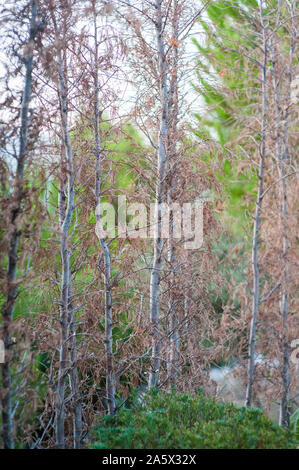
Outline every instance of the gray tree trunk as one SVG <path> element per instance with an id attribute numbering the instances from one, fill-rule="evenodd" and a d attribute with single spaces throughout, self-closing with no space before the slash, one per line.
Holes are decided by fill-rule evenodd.
<path id="1" fill-rule="evenodd" d="M 290 347 L 288 337 L 288 326 L 289 294 L 288 290 L 289 282 L 289 251 L 290 245 L 288 231 L 288 195 L 286 179 L 286 167 L 288 159 L 288 148 L 289 108 L 291 97 L 291 85 L 293 77 L 293 72 L 297 34 L 296 25 L 296 1 L 292 0 L 289 4 L 291 28 L 291 44 L 289 58 L 289 64 L 287 82 L 287 97 L 288 103 L 283 121 L 284 125 L 282 141 L 282 148 L 281 161 L 278 159 L 281 184 L 282 212 L 283 238 L 282 244 L 284 265 L 283 274 L 283 280 L 282 301 L 281 305 L 284 333 L 283 355 L 282 382 L 283 385 L 280 408 L 280 416 L 279 421 L 281 426 L 285 428 L 289 427 L 290 421 L 289 395 L 290 383 Z"/>
<path id="2" fill-rule="evenodd" d="M 161 237 L 162 219 L 162 210 L 161 205 L 165 199 L 165 186 L 164 182 L 165 172 L 166 152 L 168 137 L 168 96 L 167 73 L 167 61 L 165 53 L 165 45 L 163 36 L 161 0 L 156 0 L 155 5 L 157 13 L 157 18 L 155 24 L 157 41 L 160 91 L 161 111 L 160 127 L 158 141 L 158 165 L 156 189 L 156 205 L 154 239 L 154 254 L 150 282 L 150 314 L 152 341 L 152 360 L 149 381 L 149 388 L 158 386 L 160 363 L 161 342 L 160 331 L 159 305 L 160 297 L 160 276 L 162 264 L 163 245 L 163 241 Z"/>
<path id="3" fill-rule="evenodd" d="M 264 187 L 264 174 L 266 154 L 267 111 L 267 75 L 268 53 L 268 46 L 266 32 L 266 28 L 264 22 L 264 16 L 262 8 L 262 2 L 260 2 L 260 18 L 263 34 L 263 60 L 261 82 L 262 80 L 262 124 L 261 133 L 260 154 L 259 169 L 258 192 L 257 196 L 255 217 L 253 233 L 252 250 L 253 289 L 252 310 L 252 318 L 250 328 L 249 346 L 248 373 L 245 406 L 251 408 L 253 397 L 253 387 L 255 371 L 255 357 L 256 335 L 260 296 L 260 275 L 258 255 L 259 253 L 259 237 L 261 217 L 262 206 Z"/>
<path id="4" fill-rule="evenodd" d="M 170 130 L 169 135 L 169 150 L 168 167 L 170 186 L 168 189 L 168 203 L 170 208 L 173 201 L 173 193 L 175 189 L 175 170 L 172 168 L 175 167 L 175 160 L 177 157 L 177 149 L 178 131 L 177 127 L 178 117 L 178 70 L 179 48 L 179 22 L 178 1 L 175 0 L 173 4 L 172 23 L 172 31 L 174 44 L 173 51 L 173 62 L 171 65 L 171 80 L 170 85 L 168 110 Z M 168 262 L 171 272 L 170 277 L 169 304 L 170 328 L 170 344 L 169 371 L 170 381 L 175 385 L 177 381 L 178 371 L 178 363 L 180 347 L 180 340 L 178 328 L 179 325 L 176 301 L 173 291 L 175 287 L 177 274 L 176 257 L 176 252 L 174 242 L 173 214 L 171 212 L 170 217 L 170 226 L 168 248 Z"/>
<path id="5" fill-rule="evenodd" d="M 283 324 L 282 367 L 282 390 L 280 408 L 280 415 L 279 422 L 281 426 L 285 428 L 289 427 L 290 421 L 289 393 L 290 387 L 290 347 L 288 337 L 288 326 L 289 294 L 288 290 L 289 280 L 289 246 L 290 248 L 288 229 L 288 195 L 286 177 L 287 172 L 286 169 L 288 157 L 288 132 L 289 124 L 288 120 L 291 95 L 291 85 L 292 81 L 296 34 L 294 18 L 295 12 L 295 1 L 289 2 L 290 10 L 290 19 L 292 32 L 291 37 L 291 44 L 289 58 L 289 66 L 287 74 L 287 83 L 286 96 L 287 106 L 285 112 L 283 112 L 281 91 L 282 92 L 279 81 L 277 61 L 279 57 L 274 41 L 271 42 L 273 85 L 274 89 L 276 112 L 275 111 L 276 131 L 276 140 L 275 144 L 276 152 L 276 161 L 280 182 L 281 211 L 280 215 L 283 234 L 282 239 L 282 273 L 280 303 L 280 310 L 282 317 Z"/>
<path id="6" fill-rule="evenodd" d="M 70 362 L 71 360 L 70 382 L 72 394 L 73 412 L 73 445 L 74 449 L 81 449 L 82 431 L 82 407 L 80 391 L 79 382 L 78 370 L 77 363 L 77 355 L 76 332 L 76 325 L 75 314 L 73 306 L 71 299 L 70 300 L 70 315 L 69 319 L 70 337 Z M 71 287 L 72 285 L 72 281 L 70 284 L 70 297 L 72 291 Z"/>
<path id="7" fill-rule="evenodd" d="M 58 77 L 58 85 L 60 100 L 61 125 L 62 129 L 64 147 L 67 165 L 67 204 L 63 219 L 61 213 L 60 215 L 62 221 L 60 247 L 62 267 L 61 293 L 60 308 L 60 347 L 59 370 L 57 389 L 56 416 L 55 422 L 56 426 L 56 448 L 65 448 L 65 399 L 66 377 L 69 369 L 70 379 L 72 391 L 73 413 L 74 441 L 74 448 L 80 448 L 82 429 L 82 407 L 80 401 L 78 375 L 76 361 L 76 333 L 72 295 L 71 254 L 71 248 L 69 245 L 69 233 L 71 226 L 74 210 L 74 178 L 73 155 L 68 125 L 68 110 L 66 81 L 62 56 L 60 48 L 57 55 Z M 60 39 L 57 25 L 54 14 L 52 12 L 52 19 L 54 27 L 57 44 L 59 44 Z"/>
<path id="8" fill-rule="evenodd" d="M 29 122 L 29 106 L 31 98 L 32 88 L 32 81 L 33 59 L 34 48 L 29 47 L 28 53 L 25 57 L 25 78 L 21 110 L 21 119 L 19 143 L 19 150 L 15 181 L 15 203 L 10 215 L 10 223 L 12 228 L 9 243 L 7 281 L 7 294 L 2 313 L 3 325 L 3 338 L 6 355 L 5 356 L 5 362 L 2 366 L 2 385 L 3 389 L 2 406 L 2 415 L 3 437 L 4 448 L 10 449 L 14 449 L 14 441 L 12 399 L 12 381 L 10 357 L 11 338 L 10 333 L 15 305 L 16 299 L 18 294 L 16 284 L 17 272 L 18 250 L 19 242 L 21 234 L 18 224 L 18 216 L 21 211 L 22 201 L 24 197 L 23 187 L 24 175 L 27 153 L 27 141 Z M 39 30 L 37 19 L 38 14 L 36 1 L 32 0 L 30 5 L 31 7 L 31 13 L 29 31 L 29 42 L 33 43 Z"/>
<path id="9" fill-rule="evenodd" d="M 100 238 L 100 242 L 104 255 L 104 277 L 105 299 L 105 340 L 106 362 L 106 389 L 108 409 L 109 414 L 114 415 L 116 408 L 116 400 L 115 396 L 116 388 L 116 384 L 114 367 L 113 344 L 113 317 L 112 304 L 111 281 L 111 258 L 109 246 L 105 238 Z M 95 185 L 95 192 L 97 209 L 96 213 L 97 221 L 101 220 L 100 219 L 101 191 L 102 171 L 102 149 L 99 125 L 100 116 L 99 105 L 99 87 L 98 68 L 99 54 L 98 49 L 97 28 L 96 13 L 94 13 L 94 36 L 95 46 L 94 65 L 94 92 L 95 96 L 94 101 L 94 127 L 96 146 L 96 162 Z"/>

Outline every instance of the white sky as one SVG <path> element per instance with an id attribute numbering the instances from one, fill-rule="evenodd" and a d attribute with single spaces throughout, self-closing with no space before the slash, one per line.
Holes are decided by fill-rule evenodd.
<path id="1" fill-rule="evenodd" d="M 193 113 L 200 113 L 203 102 L 200 98 L 199 94 L 193 90 L 191 83 L 197 81 L 195 72 L 196 68 L 196 59 L 199 53 L 191 38 L 195 37 L 199 43 L 203 43 L 204 37 L 203 33 L 197 21 L 191 32 L 189 37 L 185 39 L 185 52 L 189 62 L 191 72 L 181 85 L 181 94 L 185 96 L 186 109 L 188 109 L 188 114 L 183 118 L 193 122 Z M 136 100 L 136 90 L 132 84 L 123 77 L 119 80 L 110 80 L 112 81 L 108 84 L 118 91 L 118 115 L 120 117 L 129 113 L 134 105 Z M 2 37 L 0 49 L 0 94 L 4 89 L 5 83 L 4 79 L 5 75 L 5 68 L 3 64 L 7 63 L 8 59 L 3 49 L 4 42 Z M 15 88 L 21 90 L 23 86 L 23 79 L 21 76 L 13 79 L 12 83 Z M 0 7 L 6 6 L 6 8 L 17 4 L 14 1 L 0 0 Z M 191 0 L 190 5 L 195 8 L 200 8 L 201 2 L 197 0 Z M 127 76 L 131 75 L 127 64 L 121 64 Z M 87 24 L 86 20 L 82 18 L 82 25 L 79 21 L 79 28 Z M 114 23 L 114 27 L 119 30 L 123 27 Z M 21 2 L 24 0 L 17 0 Z"/>

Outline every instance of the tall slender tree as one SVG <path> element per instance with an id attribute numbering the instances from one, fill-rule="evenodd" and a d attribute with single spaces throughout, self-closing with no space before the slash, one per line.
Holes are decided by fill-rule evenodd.
<path id="1" fill-rule="evenodd" d="M 182 52 L 182 45 L 200 14 L 205 8 L 205 4 L 198 9 L 184 1 L 172 2 L 157 0 L 152 4 L 142 1 L 135 5 L 125 0 L 118 0 L 120 12 L 130 26 L 134 33 L 134 39 L 141 61 L 138 66 L 134 56 L 131 60 L 140 88 L 140 99 L 144 104 L 149 113 L 155 112 L 152 122 L 140 112 L 140 100 L 136 106 L 135 117 L 142 131 L 148 138 L 156 154 L 155 163 L 152 169 L 155 177 L 155 187 L 154 191 L 155 209 L 153 224 L 153 256 L 150 277 L 150 314 L 152 353 L 149 380 L 149 387 L 159 386 L 159 374 L 161 362 L 174 366 L 178 350 L 178 328 L 173 298 L 169 300 L 167 320 L 171 319 L 172 324 L 170 338 L 172 359 L 161 356 L 164 345 L 162 339 L 164 335 L 161 328 L 161 279 L 164 275 L 165 260 L 171 266 L 173 280 L 175 276 L 174 248 L 171 240 L 168 249 L 168 256 L 164 249 L 165 241 L 162 235 L 163 204 L 172 201 L 173 188 L 167 187 L 175 181 L 175 170 L 178 158 L 175 156 L 180 138 L 177 126 L 179 113 L 179 89 L 178 68 L 179 58 Z M 127 10 L 130 14 L 122 13 Z M 164 306 L 164 295 L 162 302 Z M 181 72 L 180 77 L 185 73 Z"/>
<path id="2" fill-rule="evenodd" d="M 258 190 L 256 204 L 252 244 L 252 259 L 253 281 L 252 316 L 250 328 L 248 363 L 248 380 L 246 392 L 246 406 L 249 407 L 252 405 L 256 347 L 256 335 L 260 298 L 260 278 L 259 259 L 260 233 L 262 206 L 264 194 L 264 177 L 267 152 L 266 142 L 267 140 L 267 97 L 268 93 L 267 88 L 267 69 L 269 58 L 269 51 L 268 36 L 265 22 L 264 7 L 263 2 L 260 2 L 259 8 L 260 10 L 260 22 L 262 38 L 262 45 L 263 61 L 261 65 L 262 102 L 261 119 L 260 155 L 259 168 Z"/>
<path id="3" fill-rule="evenodd" d="M 271 67 L 275 107 L 275 141 L 276 163 L 279 177 L 280 199 L 280 213 L 282 236 L 282 264 L 281 291 L 279 297 L 279 308 L 282 318 L 283 329 L 282 336 L 282 389 L 280 405 L 280 425 L 285 428 L 289 426 L 290 420 L 290 406 L 289 402 L 290 380 L 290 360 L 289 327 L 288 323 L 289 311 L 290 267 L 290 256 L 289 221 L 288 185 L 287 180 L 290 157 L 289 152 L 289 139 L 290 123 L 289 123 L 291 100 L 291 89 L 294 72 L 295 45 L 297 33 L 296 29 L 295 10 L 295 2 L 293 1 L 286 3 L 280 1 L 275 28 L 272 28 L 271 33 L 270 52 L 271 50 Z M 284 58 L 281 49 L 282 38 L 276 33 L 285 16 L 289 17 L 287 26 L 289 45 L 289 56 L 286 67 L 286 71 L 283 66 Z M 281 70 L 285 70 L 285 80 L 281 74 Z"/>
<path id="4" fill-rule="evenodd" d="M 113 349 L 113 325 L 112 294 L 111 256 L 109 244 L 105 238 L 99 233 L 99 239 L 103 251 L 104 261 L 105 319 L 105 340 L 106 362 L 106 389 L 108 408 L 109 414 L 114 415 L 116 408 L 116 400 L 115 396 L 116 388 L 116 382 Z M 104 151 L 101 140 L 100 131 L 100 120 L 101 114 L 100 110 L 99 91 L 100 87 L 99 80 L 99 56 L 98 27 L 97 20 L 96 4 L 94 1 L 92 5 L 93 13 L 93 22 L 94 30 L 93 34 L 94 40 L 94 110 L 93 118 L 94 122 L 95 150 L 96 161 L 95 176 L 95 184 L 96 214 L 97 222 L 101 223 L 101 200 L 102 196 L 101 189 L 103 177 L 102 162 L 104 158 Z"/>
<path id="5" fill-rule="evenodd" d="M 18 293 L 17 285 L 18 255 L 21 234 L 20 219 L 22 212 L 22 207 L 25 196 L 24 182 L 28 152 L 28 131 L 30 124 L 30 112 L 29 108 L 32 95 L 32 77 L 34 66 L 34 56 L 36 45 L 36 38 L 41 31 L 43 26 L 39 16 L 38 9 L 39 5 L 37 0 L 31 0 L 27 6 L 29 22 L 29 29 L 28 36 L 25 47 L 26 52 L 23 60 L 23 64 L 25 68 L 25 75 L 20 116 L 19 139 L 19 148 L 16 156 L 17 160 L 13 189 L 11 196 L 12 201 L 9 218 L 10 228 L 9 232 L 7 280 L 6 297 L 2 312 L 3 328 L 3 337 L 6 354 L 5 362 L 1 365 L 2 377 L 2 384 L 4 392 L 2 399 L 2 407 L 3 439 L 5 448 L 14 448 L 13 409 L 13 390 L 11 362 L 11 348 L 13 343 L 11 337 L 11 330 L 13 322 L 14 309 Z"/>
<path id="6" fill-rule="evenodd" d="M 61 188 L 60 193 L 64 199 L 63 194 L 66 190 L 66 201 L 60 198 L 61 237 L 60 244 L 62 270 L 60 311 L 60 322 L 61 328 L 59 370 L 57 385 L 56 422 L 56 448 L 65 448 L 65 407 L 66 377 L 69 372 L 73 398 L 74 448 L 80 448 L 82 429 L 82 409 L 80 401 L 78 375 L 76 361 L 76 332 L 73 301 L 71 259 L 72 253 L 70 234 L 74 212 L 75 200 L 75 179 L 73 152 L 68 121 L 68 97 L 65 61 L 62 54 L 66 38 L 64 38 L 52 8 L 51 12 L 57 51 L 57 64 L 58 86 L 63 147 L 65 154 L 62 165 L 66 164 L 67 180 L 67 188 Z M 67 21 L 67 16 L 72 13 L 63 9 L 63 22 Z"/>

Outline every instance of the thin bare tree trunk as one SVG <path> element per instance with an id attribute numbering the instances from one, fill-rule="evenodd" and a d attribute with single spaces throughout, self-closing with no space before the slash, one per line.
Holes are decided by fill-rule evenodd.
<path id="1" fill-rule="evenodd" d="M 288 157 L 288 126 L 289 108 L 291 101 L 291 86 L 293 75 L 293 63 L 295 55 L 295 51 L 297 35 L 295 13 L 296 15 L 296 2 L 293 0 L 289 2 L 292 34 L 291 32 L 291 45 L 289 57 L 289 63 L 287 87 L 287 95 L 288 103 L 285 115 L 283 120 L 284 126 L 282 159 L 279 166 L 281 182 L 282 212 L 283 238 L 283 249 L 284 271 L 282 299 L 282 314 L 284 333 L 283 355 L 282 382 L 283 385 L 280 408 L 280 416 L 279 421 L 281 426 L 285 428 L 289 427 L 290 421 L 289 396 L 290 382 L 290 347 L 288 337 L 288 326 L 289 294 L 288 290 L 289 282 L 289 249 L 290 247 L 288 231 L 288 202 L 287 185 L 285 177 L 286 173 L 286 168 Z"/>
<path id="2" fill-rule="evenodd" d="M 56 447 L 60 448 L 64 448 L 64 428 L 65 414 L 64 407 L 65 397 L 64 399 L 65 391 L 65 380 L 67 360 L 67 353 L 68 325 L 67 316 L 63 301 L 61 298 L 60 313 L 60 340 L 59 363 L 59 373 L 57 387 L 57 398 L 55 414 L 56 414 Z M 66 203 L 65 188 L 62 180 L 59 192 L 59 215 L 61 227 L 63 227 L 63 223 L 65 219 L 65 205 Z M 60 289 L 63 290 L 63 282 Z M 61 250 L 62 248 L 62 237 L 61 239 Z M 63 146 L 63 151 L 65 152 L 64 144 Z"/>
<path id="3" fill-rule="evenodd" d="M 76 332 L 76 324 L 74 308 L 70 298 L 70 316 L 69 320 L 70 336 L 70 359 L 71 363 L 70 380 L 72 394 L 73 412 L 73 445 L 74 449 L 81 449 L 82 429 L 82 407 L 80 391 L 79 386 L 79 380 L 77 364 L 77 355 Z M 72 290 L 72 279 L 70 285 L 70 297 Z"/>
<path id="4" fill-rule="evenodd" d="M 178 1 L 175 0 L 173 6 L 172 21 L 173 45 L 173 62 L 171 72 L 171 80 L 169 94 L 169 100 L 168 111 L 170 124 L 168 170 L 170 173 L 169 177 L 170 185 L 168 192 L 168 202 L 170 209 L 173 202 L 173 196 L 175 181 L 175 160 L 177 151 L 176 146 L 178 138 L 177 121 L 178 123 L 178 70 L 179 48 L 179 20 Z M 178 329 L 178 317 L 177 306 L 175 301 L 174 290 L 176 283 L 176 258 L 174 238 L 173 214 L 171 210 L 170 219 L 170 226 L 168 248 L 168 262 L 170 267 L 171 273 L 169 296 L 169 312 L 171 320 L 170 343 L 169 373 L 171 382 L 176 385 L 178 372 L 178 362 L 180 346 L 180 341 Z"/>
<path id="5" fill-rule="evenodd" d="M 61 229 L 61 246 L 60 246 L 62 266 L 61 294 L 60 307 L 60 322 L 61 328 L 59 370 L 57 389 L 56 418 L 56 448 L 65 448 L 65 399 L 66 377 L 70 365 L 70 378 L 73 397 L 74 448 L 80 448 L 81 437 L 82 433 L 82 409 L 80 401 L 79 392 L 78 374 L 76 363 L 76 332 L 72 299 L 71 251 L 69 244 L 69 233 L 71 226 L 74 210 L 74 179 L 73 156 L 71 143 L 68 126 L 67 92 L 63 61 L 60 48 L 57 56 L 58 74 L 58 83 L 60 99 L 60 109 L 64 148 L 66 154 L 67 170 L 67 205 L 62 222 Z M 59 34 L 54 14 L 52 13 L 52 19 L 54 27 L 57 44 L 59 44 Z"/>
<path id="6" fill-rule="evenodd" d="M 60 91 L 61 107 L 62 127 L 67 159 L 68 182 L 67 189 L 67 206 L 65 216 L 61 227 L 62 231 L 61 238 L 61 250 L 62 270 L 61 293 L 60 320 L 61 328 L 60 349 L 59 372 L 57 391 L 56 429 L 56 444 L 57 448 L 65 448 L 65 391 L 66 373 L 68 362 L 68 341 L 70 332 L 69 329 L 69 293 L 71 277 L 70 266 L 70 253 L 68 245 L 68 233 L 70 228 L 74 205 L 73 174 L 73 165 L 71 144 L 69 137 L 67 121 L 67 100 L 62 60 L 61 55 L 59 55 L 58 60 L 59 86 Z"/>
<path id="7" fill-rule="evenodd" d="M 288 230 L 288 199 L 286 178 L 285 177 L 287 173 L 286 168 L 288 156 L 288 125 L 289 109 L 291 94 L 291 89 L 296 32 L 294 20 L 295 10 L 295 3 L 293 0 L 290 4 L 290 18 L 292 30 L 290 51 L 289 58 L 289 67 L 287 75 L 287 91 L 286 89 L 287 106 L 284 114 L 282 109 L 281 90 L 279 83 L 277 60 L 279 56 L 273 41 L 271 45 L 272 51 L 272 62 L 273 84 L 275 97 L 276 115 L 276 161 L 280 182 L 281 212 L 281 224 L 283 233 L 282 240 L 282 254 L 283 268 L 281 284 L 282 288 L 280 300 L 280 308 L 283 324 L 282 383 L 282 393 L 281 397 L 279 422 L 281 426 L 285 428 L 289 427 L 290 421 L 289 395 L 290 385 L 290 347 L 288 337 L 288 321 L 289 299 L 288 285 L 289 283 L 289 247 L 290 247 Z M 283 127 L 281 131 L 281 123 L 283 123 Z"/>
<path id="8" fill-rule="evenodd" d="M 280 189 L 280 195 L 282 203 L 281 206 L 281 221 L 283 230 L 282 245 L 282 252 L 283 270 L 281 283 L 282 289 L 280 300 L 280 310 L 282 315 L 284 332 L 283 351 L 282 379 L 283 387 L 280 406 L 280 426 L 289 427 L 289 388 L 290 384 L 289 369 L 289 343 L 287 338 L 288 326 L 288 250 L 289 246 L 287 222 L 288 213 L 287 188 L 285 176 L 286 143 L 283 135 L 280 130 L 280 122 L 283 121 L 280 92 L 277 73 L 276 54 L 275 56 L 274 45 L 272 51 L 273 57 L 272 64 L 274 92 L 275 92 L 276 116 L 276 140 L 275 144 L 276 150 L 276 160 L 279 176 L 281 180 Z"/>
<path id="9" fill-rule="evenodd" d="M 156 207 L 155 220 L 154 243 L 154 255 L 150 283 L 150 315 L 152 339 L 152 358 L 151 369 L 149 379 L 149 387 L 157 387 L 159 379 L 160 359 L 161 346 L 160 327 L 159 311 L 160 309 L 159 303 L 160 299 L 160 276 L 162 265 L 163 241 L 161 237 L 162 219 L 162 204 L 165 199 L 165 186 L 164 182 L 165 172 L 166 153 L 168 133 L 168 97 L 167 74 L 167 61 L 165 53 L 165 46 L 163 37 L 161 0 L 156 0 L 155 5 L 157 13 L 157 18 L 155 23 L 157 42 L 159 70 L 161 109 L 161 116 L 158 146 L 158 167 L 156 189 Z"/>
<path id="10" fill-rule="evenodd" d="M 264 174 L 266 154 L 267 111 L 267 81 L 268 47 L 262 2 L 260 2 L 260 18 L 263 34 L 263 51 L 264 55 L 263 60 L 261 82 L 262 80 L 262 126 L 261 133 L 260 156 L 259 169 L 258 192 L 256 204 L 256 209 L 253 233 L 252 250 L 253 287 L 252 312 L 252 318 L 250 328 L 249 347 L 248 370 L 245 407 L 251 407 L 253 398 L 253 387 L 255 371 L 255 357 L 256 335 L 258 317 L 260 294 L 260 273 L 258 256 L 259 254 L 259 237 L 264 186 Z"/>
<path id="11" fill-rule="evenodd" d="M 18 249 L 21 234 L 18 224 L 18 216 L 21 211 L 22 201 L 24 197 L 23 185 L 24 181 L 24 173 L 27 154 L 27 141 L 29 122 L 29 106 L 31 98 L 32 88 L 32 75 L 33 65 L 34 41 L 39 29 L 37 22 L 37 16 L 38 14 L 36 0 L 31 0 L 31 12 L 29 32 L 29 42 L 31 47 L 28 47 L 28 53 L 25 58 L 25 79 L 21 110 L 21 121 L 19 143 L 19 152 L 17 164 L 15 183 L 16 183 L 14 195 L 15 203 L 10 215 L 11 233 L 9 243 L 7 281 L 7 294 L 2 313 L 3 325 L 3 338 L 6 355 L 5 362 L 2 366 L 2 385 L 3 389 L 2 406 L 2 415 L 3 437 L 4 448 L 10 449 L 14 449 L 13 422 L 12 395 L 12 380 L 10 359 L 10 352 L 11 340 L 10 333 L 15 305 L 16 299 L 18 294 L 16 285 L 17 273 Z"/>
<path id="12" fill-rule="evenodd" d="M 289 399 L 290 379 L 290 367 L 289 363 L 290 359 L 290 347 L 288 337 L 288 321 L 289 299 L 288 289 L 289 277 L 289 260 L 288 262 L 289 250 L 288 223 L 288 209 L 287 186 L 285 178 L 285 162 L 286 154 L 284 151 L 283 156 L 283 160 L 278 162 L 281 181 L 282 215 L 283 235 L 282 248 L 283 268 L 282 287 L 281 310 L 283 325 L 283 353 L 282 376 L 282 391 L 280 407 L 280 415 L 279 422 L 281 426 L 285 428 L 289 427 L 290 419 Z"/>
<path id="13" fill-rule="evenodd" d="M 100 242 L 104 255 L 104 276 L 105 298 L 105 340 L 106 362 L 106 389 L 108 409 L 108 414 L 115 415 L 116 403 L 115 395 L 116 384 L 114 367 L 113 344 L 113 316 L 112 305 L 111 282 L 111 258 L 109 246 L 104 238 L 100 238 Z M 94 127 L 96 146 L 96 163 L 95 186 L 95 191 L 97 211 L 96 212 L 97 221 L 101 220 L 100 219 L 101 191 L 102 172 L 101 159 L 102 150 L 99 123 L 100 118 L 99 103 L 99 87 L 98 68 L 99 54 L 98 50 L 97 27 L 96 14 L 94 11 L 94 38 L 95 44 L 94 67 L 94 91 L 95 95 L 94 102 Z"/>

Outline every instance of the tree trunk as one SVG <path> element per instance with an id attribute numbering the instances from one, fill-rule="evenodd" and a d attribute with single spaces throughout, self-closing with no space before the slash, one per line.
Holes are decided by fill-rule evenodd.
<path id="1" fill-rule="evenodd" d="M 262 9 L 262 2 L 260 2 L 260 18 L 263 34 L 263 49 L 264 57 L 262 69 L 262 124 L 261 135 L 260 156 L 259 169 L 258 192 L 256 204 L 256 209 L 253 233 L 252 250 L 253 289 L 252 312 L 252 318 L 250 328 L 249 346 L 248 373 L 245 407 L 251 407 L 253 398 L 253 388 L 255 369 L 255 357 L 256 335 L 260 295 L 259 296 L 260 284 L 259 274 L 260 274 L 258 257 L 259 251 L 259 237 L 264 186 L 264 174 L 266 154 L 266 142 L 267 120 L 267 76 L 268 48 L 265 25 L 264 24 L 264 17 Z"/>
<path id="2" fill-rule="evenodd" d="M 284 267 L 283 275 L 282 309 L 281 307 L 284 332 L 283 354 L 282 383 L 283 384 L 280 408 L 280 416 L 279 421 L 281 426 L 285 428 L 289 427 L 290 421 L 289 396 L 290 382 L 290 348 L 288 336 L 288 321 L 289 299 L 288 284 L 289 286 L 289 251 L 290 245 L 288 231 L 288 202 L 287 185 L 285 177 L 286 175 L 286 168 L 288 157 L 288 148 L 289 108 L 291 97 L 291 85 L 292 83 L 295 52 L 297 33 L 295 20 L 296 8 L 296 1 L 292 0 L 289 4 L 291 23 L 291 44 L 289 58 L 289 66 L 287 80 L 287 95 L 288 103 L 283 121 L 284 125 L 282 157 L 279 167 L 281 183 L 282 212 L 283 239 L 282 243 Z"/>
<path id="3" fill-rule="evenodd" d="M 159 377 L 161 344 L 160 329 L 159 308 L 160 292 L 160 276 L 162 264 L 163 241 L 161 237 L 162 219 L 162 209 L 161 205 L 165 199 L 165 187 L 164 182 L 165 172 L 166 152 L 168 136 L 168 97 L 167 74 L 167 61 L 165 53 L 165 47 L 162 26 L 162 19 L 161 0 L 156 0 L 155 5 L 157 12 L 157 19 L 155 23 L 157 42 L 159 71 L 161 109 L 161 116 L 158 146 L 158 167 L 156 189 L 156 206 L 155 219 L 154 242 L 154 253 L 150 284 L 150 315 L 152 339 L 152 358 L 151 369 L 149 379 L 149 388 L 158 386 Z"/>
<path id="4" fill-rule="evenodd" d="M 288 285 L 289 283 L 289 246 L 290 248 L 288 229 L 288 202 L 287 185 L 285 177 L 287 173 L 286 168 L 288 156 L 288 125 L 289 109 L 291 94 L 291 87 L 296 34 L 294 22 L 295 8 L 295 3 L 293 0 L 290 4 L 291 29 L 292 27 L 291 44 L 289 58 L 289 67 L 287 75 L 287 89 L 286 91 L 288 103 L 284 114 L 282 107 L 281 87 L 279 86 L 279 82 L 277 62 L 279 55 L 274 42 L 271 43 L 273 84 L 274 89 L 276 113 L 275 117 L 276 125 L 276 139 L 275 143 L 276 153 L 276 161 L 280 182 L 281 211 L 280 215 L 282 231 L 282 276 L 280 302 L 280 311 L 282 316 L 283 330 L 282 359 L 282 392 L 281 397 L 279 422 L 281 426 L 285 428 L 289 427 L 290 421 L 289 395 L 290 383 L 290 347 L 288 337 L 288 321 L 289 299 Z M 283 123 L 282 132 L 281 129 L 281 123 Z"/>
<path id="5" fill-rule="evenodd" d="M 76 333 L 72 301 L 71 248 L 69 245 L 69 233 L 71 226 L 74 210 L 74 179 L 73 156 L 71 142 L 68 127 L 67 90 L 66 85 L 66 81 L 61 50 L 59 50 L 57 59 L 58 71 L 58 83 L 60 99 L 60 109 L 64 148 L 66 156 L 67 168 L 67 205 L 62 222 L 60 247 L 62 266 L 61 296 L 60 305 L 60 346 L 59 373 L 57 387 L 56 420 L 56 448 L 65 448 L 65 399 L 66 377 L 69 366 L 70 368 L 70 377 L 73 396 L 74 448 L 79 448 L 82 431 L 82 412 L 79 394 L 79 389 L 78 376 L 76 362 Z M 60 38 L 54 14 L 52 11 L 52 19 L 54 27 L 56 40 L 59 45 Z"/>
<path id="6" fill-rule="evenodd" d="M 27 154 L 27 141 L 29 122 L 29 106 L 31 98 L 32 86 L 33 54 L 33 47 L 27 49 L 30 51 L 25 58 L 25 79 L 21 111 L 21 120 L 19 144 L 19 152 L 16 172 L 14 197 L 15 203 L 10 215 L 11 233 L 9 243 L 7 281 L 7 294 L 2 313 L 3 325 L 3 337 L 5 352 L 5 362 L 2 366 L 2 384 L 3 388 L 2 409 L 3 440 L 4 448 L 10 449 L 14 448 L 12 405 L 12 394 L 11 353 L 10 355 L 11 340 L 10 333 L 15 305 L 16 299 L 18 294 L 16 285 L 17 273 L 18 249 L 21 232 L 18 226 L 18 216 L 21 211 L 22 201 L 24 197 L 23 187 L 25 166 Z M 37 14 L 38 16 L 36 1 L 31 0 L 31 12 L 29 32 L 29 42 L 33 43 L 39 30 L 37 23 Z"/>
<path id="7" fill-rule="evenodd" d="M 100 242 L 104 255 L 104 278 L 105 300 L 105 340 L 106 362 L 106 389 L 108 409 L 109 414 L 114 415 L 116 408 L 115 390 L 116 384 L 114 367 L 113 344 L 113 317 L 112 304 L 111 281 L 111 258 L 109 246 L 104 238 L 100 238 Z M 99 90 L 98 67 L 98 50 L 97 27 L 96 14 L 94 11 L 94 33 L 95 49 L 94 64 L 95 68 L 94 79 L 94 90 L 95 94 L 94 105 L 94 127 L 96 146 L 96 163 L 95 186 L 95 191 L 97 211 L 96 212 L 97 221 L 101 220 L 100 219 L 101 191 L 102 172 L 101 157 L 102 151 L 99 124 L 100 115 L 99 108 Z"/>
<path id="8" fill-rule="evenodd" d="M 177 151 L 178 131 L 177 127 L 178 119 L 178 69 L 179 47 L 179 22 L 178 1 L 175 0 L 173 6 L 172 28 L 173 40 L 173 62 L 171 68 L 171 80 L 169 94 L 169 101 L 168 110 L 170 130 L 168 148 L 169 146 L 168 170 L 169 174 L 168 203 L 170 208 L 173 202 L 173 194 L 175 190 L 175 160 L 177 157 Z M 175 385 L 177 381 L 179 352 L 180 348 L 180 341 L 178 329 L 179 324 L 176 300 L 174 294 L 174 290 L 176 286 L 177 271 L 176 260 L 176 253 L 173 234 L 173 214 L 171 211 L 170 218 L 170 225 L 168 249 L 168 262 L 170 270 L 169 309 L 171 330 L 170 331 L 170 363 L 169 367 L 170 381 Z"/>
<path id="9" fill-rule="evenodd" d="M 74 308 L 70 299 L 70 316 L 69 320 L 70 330 L 70 358 L 71 362 L 70 381 L 71 389 L 72 393 L 73 413 L 73 445 L 74 449 L 81 449 L 82 429 L 82 408 L 80 392 L 79 383 L 78 371 L 77 364 L 77 355 L 76 332 L 76 324 Z M 72 281 L 69 285 L 72 286 Z M 70 289 L 70 296 L 71 294 L 71 287 Z"/>

